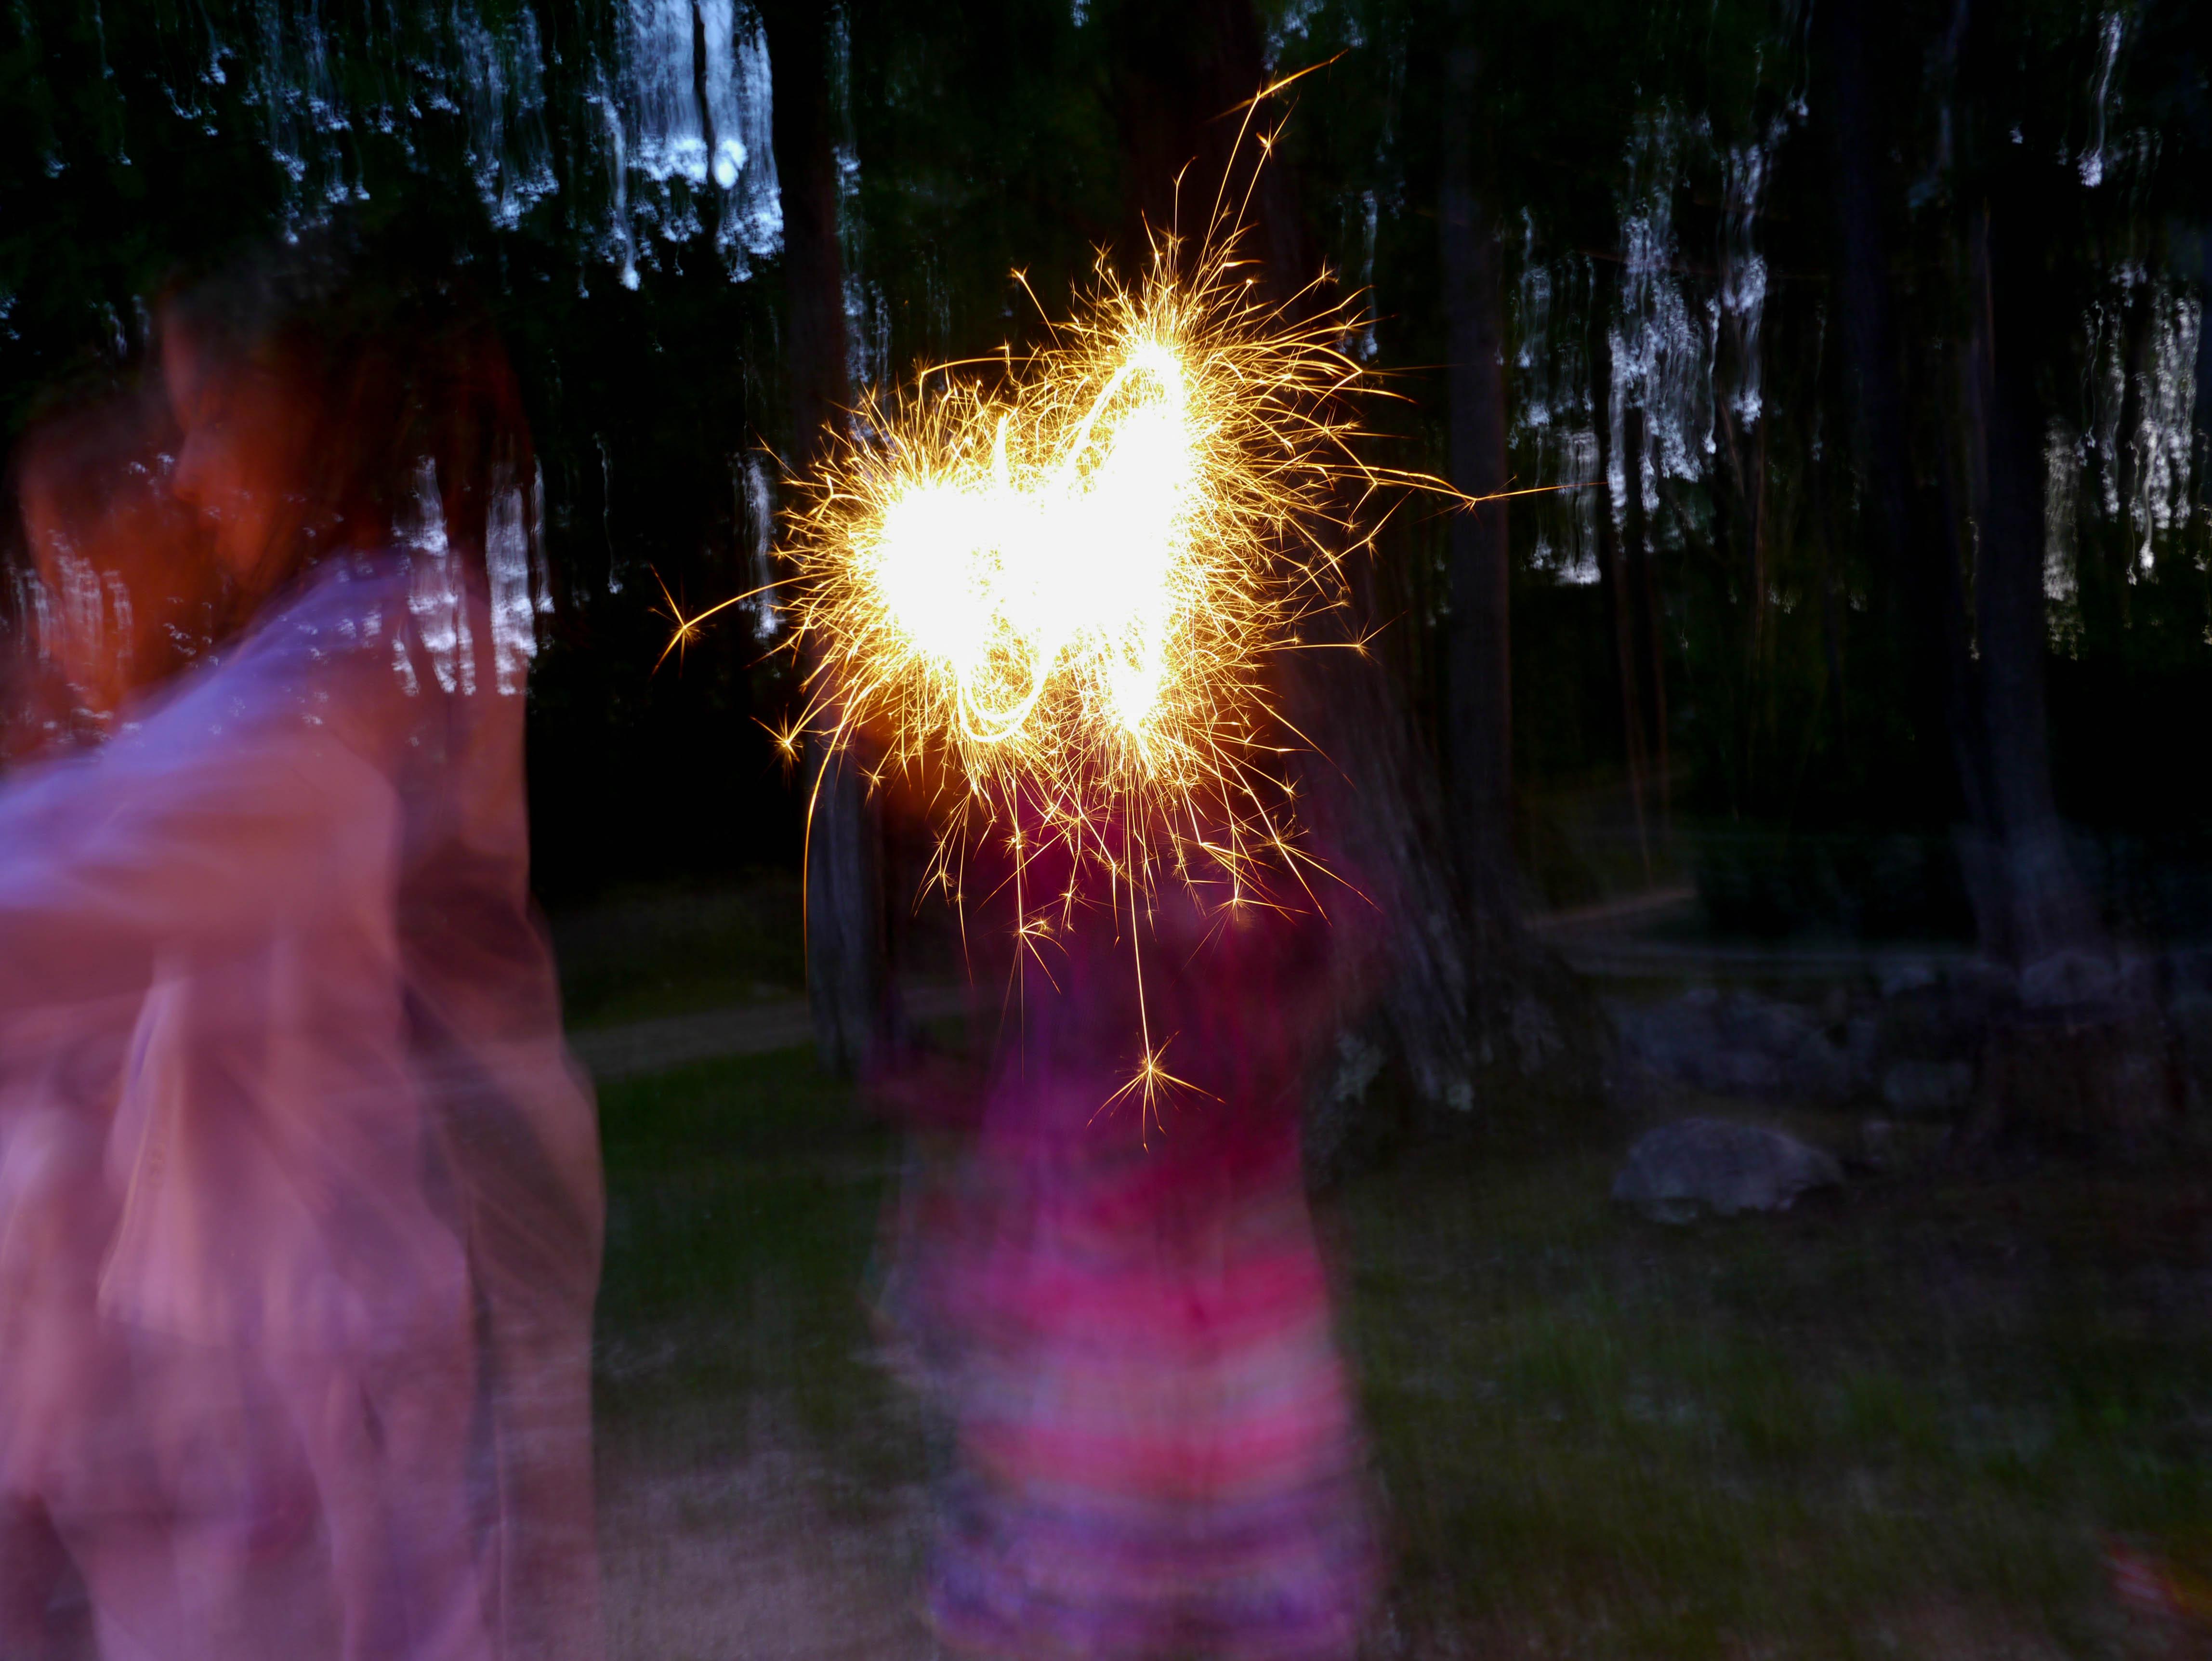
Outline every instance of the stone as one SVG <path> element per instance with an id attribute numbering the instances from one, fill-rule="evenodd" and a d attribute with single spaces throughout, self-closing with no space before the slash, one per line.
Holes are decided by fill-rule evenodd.
<path id="1" fill-rule="evenodd" d="M 2083 952 L 2066 951 L 2050 953 L 2023 968 L 2019 977 L 2020 1002 L 2029 1010 L 2048 1010 L 2106 1005 L 2114 1001 L 2122 976 L 2112 964 Z"/>
<path id="2" fill-rule="evenodd" d="M 1933 964 L 1916 959 L 1895 959 L 1884 964 L 1878 972 L 1878 985 L 1882 1001 L 1889 1001 L 1909 994 L 1932 988 L 1937 984 L 1938 975 Z"/>
<path id="3" fill-rule="evenodd" d="M 1386 1052 L 1371 1031 L 1347 1028 L 1338 1035 L 1333 1064 L 1316 1078 L 1305 1102 L 1303 1143 L 1309 1186 L 1317 1190 L 1334 1185 L 1373 1150 L 1359 1146 L 1361 1131 L 1370 1129 L 1381 1116 L 1367 1110 L 1368 1095 L 1385 1069 Z"/>
<path id="4" fill-rule="evenodd" d="M 1839 1042 L 1834 1024 L 1818 1021 L 1815 1012 L 1740 990 L 1723 995 L 1710 988 L 1698 988 L 1672 999 L 1644 1003 L 1618 1001 L 1611 1006 L 1625 1058 L 1653 1077 L 1713 1093 L 1838 1105 L 1872 1092 L 1876 1031 L 1869 1020 L 1845 1023 Z"/>
<path id="5" fill-rule="evenodd" d="M 1727 1218 L 1741 1213 L 1784 1211 L 1805 1191 L 1841 1184 L 1844 1171 L 1832 1154 L 1772 1128 L 1697 1116 L 1648 1131 L 1633 1145 L 1613 1185 L 1612 1198 L 1662 1222 L 1686 1222 L 1703 1210 Z"/>

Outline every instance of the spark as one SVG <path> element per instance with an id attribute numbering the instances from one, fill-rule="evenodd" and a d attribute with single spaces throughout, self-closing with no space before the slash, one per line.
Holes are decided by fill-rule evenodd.
<path id="1" fill-rule="evenodd" d="M 1111 928 L 1128 929 L 1142 1050 L 1134 1074 L 1099 1110 L 1134 1098 L 1148 1132 L 1166 1095 L 1198 1088 L 1170 1073 L 1146 998 L 1142 937 L 1157 884 L 1172 879 L 1219 911 L 1297 893 L 1311 904 L 1323 863 L 1300 843 L 1288 757 L 1312 748 L 1279 710 L 1274 674 L 1287 652 L 1369 646 L 1308 639 L 1310 619 L 1346 604 L 1344 562 L 1369 550 L 1389 512 L 1368 513 L 1378 495 L 1431 492 L 1462 508 L 1476 502 L 1432 476 L 1371 465 L 1354 404 L 1376 390 L 1372 374 L 1340 347 L 1364 321 L 1354 298 L 1327 300 L 1328 277 L 1278 304 L 1240 252 L 1248 201 L 1225 203 L 1226 178 L 1201 242 L 1156 234 L 1143 278 L 1124 283 L 1099 257 L 1092 285 L 1066 318 L 1048 313 L 1021 271 L 1012 273 L 1045 323 L 1046 345 L 923 369 L 908 386 L 866 398 L 811 477 L 797 482 L 784 545 L 789 648 L 805 663 L 805 707 L 773 735 L 787 757 L 809 737 L 830 753 L 866 741 L 873 784 L 896 775 L 935 781 L 936 854 L 921 890 L 941 889 L 964 916 L 966 850 L 1000 839 L 1010 853 L 1017 999 L 1024 968 L 1075 928 L 1087 872 L 1112 896 Z M 1029 867 L 1049 853 L 1066 858 L 1057 918 L 1030 910 Z M 676 650 L 712 612 L 685 618 L 670 599 Z M 1244 119 L 1294 76 L 1237 106 Z"/>
<path id="2" fill-rule="evenodd" d="M 793 642 L 812 654 L 811 723 L 869 732 L 895 765 L 951 761 L 973 811 L 994 817 L 1018 790 L 1080 852 L 1106 857 L 1097 834 L 1109 824 L 1141 826 L 1148 843 L 1198 808 L 1227 832 L 1224 861 L 1233 868 L 1249 854 L 1261 758 L 1277 752 L 1267 666 L 1310 616 L 1342 601 L 1341 561 L 1362 539 L 1344 504 L 1414 476 L 1386 474 L 1359 460 L 1341 399 L 1364 375 L 1333 344 L 1345 333 L 1341 307 L 1300 324 L 1254 297 L 1231 238 L 1180 281 L 1172 239 L 1158 245 L 1151 276 L 1131 289 L 1103 271 L 1087 304 L 998 385 L 938 377 L 934 393 L 873 403 L 811 484 L 785 556 L 796 563 Z"/>
<path id="3" fill-rule="evenodd" d="M 1028 913 L 1020 873 L 1044 850 L 1064 852 L 1071 871 L 1058 931 L 1074 927 L 1075 897 L 1087 868 L 1120 896 L 1139 991 L 1142 1062 L 1115 1100 L 1134 1094 L 1152 1122 L 1160 1092 L 1190 1087 L 1166 1070 L 1143 995 L 1139 902 L 1163 874 L 1238 904 L 1267 898 L 1272 873 L 1304 891 L 1319 862 L 1297 845 L 1284 757 L 1305 747 L 1276 709 L 1273 668 L 1316 615 L 1345 603 L 1344 560 L 1372 542 L 1362 511 L 1378 491 L 1407 486 L 1465 500 L 1437 478 L 1370 465 L 1348 395 L 1370 388 L 1367 373 L 1338 347 L 1356 322 L 1349 302 L 1322 303 L 1310 289 L 1284 306 L 1266 300 L 1235 229 L 1218 227 L 1192 258 L 1173 236 L 1156 238 L 1145 278 L 1125 285 L 1100 260 L 1094 287 L 1026 359 L 1006 350 L 996 376 L 966 380 L 935 365 L 890 398 L 871 398 L 798 497 L 782 557 L 792 563 L 789 645 L 808 662 L 809 707 L 778 738 L 787 751 L 805 728 L 835 748 L 867 734 L 874 777 L 921 772 L 943 777 L 933 885 L 953 892 L 957 852 L 979 835 L 1005 834 L 1015 863 L 1017 958 L 1035 958 L 1053 928 Z"/>
<path id="4" fill-rule="evenodd" d="M 680 654 L 696 638 L 707 621 L 746 600 L 790 585 L 797 579 L 784 579 L 772 581 L 722 600 L 696 613 L 685 614 L 656 568 L 652 573 L 667 610 L 658 614 L 667 617 L 673 626 L 670 639 L 654 665 L 656 672 L 672 654 Z"/>

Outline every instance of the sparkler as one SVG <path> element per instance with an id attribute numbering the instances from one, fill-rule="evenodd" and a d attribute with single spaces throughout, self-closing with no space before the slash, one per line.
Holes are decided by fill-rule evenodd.
<path id="1" fill-rule="evenodd" d="M 811 648 L 819 699 L 809 717 L 833 710 L 832 743 L 862 727 L 877 735 L 893 766 L 949 758 L 975 808 L 998 813 L 1024 791 L 1073 847 L 1121 866 L 1122 854 L 1097 844 L 1107 826 L 1143 827 L 1135 842 L 1182 866 L 1200 851 L 1233 878 L 1248 870 L 1252 849 L 1281 843 L 1253 770 L 1277 729 L 1263 669 L 1313 611 L 1338 600 L 1344 484 L 1378 482 L 1354 455 L 1339 400 L 1359 371 L 1337 348 L 1340 315 L 1293 326 L 1257 301 L 1230 246 L 1204 256 L 1191 281 L 1177 281 L 1170 243 L 1141 287 L 1129 290 L 1104 273 L 1087 307 L 996 390 L 939 374 L 891 405 L 872 404 L 813 484 L 787 551 L 797 565 L 796 641 Z"/>
<path id="2" fill-rule="evenodd" d="M 939 780 L 938 882 L 957 897 L 956 855 L 971 837 L 1004 825 L 1021 869 L 1056 841 L 1075 873 L 1054 903 L 1069 926 L 1085 870 L 1106 879 L 1142 985 L 1139 910 L 1162 876 L 1221 891 L 1232 904 L 1266 897 L 1273 875 L 1319 868 L 1295 841 L 1291 788 L 1275 764 L 1295 745 L 1270 691 L 1270 660 L 1298 645 L 1301 624 L 1342 599 L 1341 560 L 1362 542 L 1360 506 L 1394 478 L 1360 459 L 1346 397 L 1364 377 L 1339 346 L 1352 322 L 1343 305 L 1315 307 L 1303 322 L 1264 300 L 1231 234 L 1203 248 L 1185 274 L 1173 239 L 1159 241 L 1146 279 L 1129 288 L 1100 265 L 1097 288 L 1046 346 L 988 383 L 934 370 L 892 402 L 872 401 L 807 489 L 786 551 L 796 566 L 793 641 L 811 654 L 813 703 L 784 739 L 811 726 L 834 748 L 869 733 L 886 766 Z M 1124 1093 L 1173 1086 L 1144 1014 L 1143 1062 Z M 1051 928 L 1017 881 L 1018 940 L 1027 952 Z"/>
<path id="3" fill-rule="evenodd" d="M 866 733 L 887 770 L 934 780 L 939 846 L 930 879 L 959 904 L 958 863 L 972 838 L 1000 830 L 1014 854 L 1018 946 L 1025 953 L 1073 922 L 1089 873 L 1105 879 L 1116 927 L 1127 922 L 1139 995 L 1142 1062 L 1116 1099 L 1173 1087 L 1143 1007 L 1140 911 L 1165 877 L 1232 903 L 1272 903 L 1281 874 L 1304 886 L 1321 864 L 1299 847 L 1283 757 L 1302 745 L 1277 707 L 1269 669 L 1316 613 L 1343 603 L 1343 560 L 1372 542 L 1365 510 L 1376 492 L 1398 485 L 1460 496 L 1440 479 L 1369 465 L 1351 405 L 1368 378 L 1340 346 L 1358 321 L 1349 301 L 1270 303 L 1239 249 L 1238 221 L 1217 209 L 1208 236 L 1188 264 L 1175 237 L 1156 239 L 1148 274 L 1131 287 L 1099 262 L 1094 288 L 1042 348 L 987 380 L 934 368 L 890 399 L 871 396 L 800 495 L 782 556 L 793 565 L 790 645 L 808 664 L 808 706 L 778 737 L 792 756 L 809 733 L 836 751 Z M 1021 873 L 1054 847 L 1068 855 L 1066 887 L 1034 911 Z M 702 619 L 680 618 L 675 646 Z"/>

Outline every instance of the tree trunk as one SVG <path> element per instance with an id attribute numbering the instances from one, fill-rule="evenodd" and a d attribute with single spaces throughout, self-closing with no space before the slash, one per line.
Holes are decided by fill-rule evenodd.
<path id="1" fill-rule="evenodd" d="M 1627 502 L 1612 500 L 1610 483 L 1617 446 L 1610 406 L 1612 376 L 1609 338 L 1602 326 L 1594 330 L 1592 386 L 1604 392 L 1607 405 L 1595 423 L 1599 447 L 1599 477 L 1607 484 L 1607 497 L 1599 518 L 1600 571 L 1614 645 L 1625 767 L 1644 877 L 1647 886 L 1653 883 L 1652 827 L 1648 822 L 1647 803 L 1650 764 L 1634 631 L 1634 611 L 1625 552 Z M 1601 325 L 1607 313 L 1606 299 L 1596 297 L 1593 307 Z"/>
<path id="2" fill-rule="evenodd" d="M 1499 498 L 1460 508 L 1449 519 L 1446 751 L 1452 771 L 1455 830 L 1478 937 L 1496 929 L 1518 934 L 1513 876 L 1509 529 L 1506 502 Z M 1446 58 L 1439 230 L 1443 301 L 1447 327 L 1450 478 L 1457 489 L 1472 497 L 1500 497 L 1508 486 L 1501 247 L 1475 185 L 1474 150 L 1479 97 L 1478 53 L 1463 40 L 1451 46 Z"/>
<path id="3" fill-rule="evenodd" d="M 1938 690 L 1967 830 L 1961 844 L 1984 954 L 2011 972 L 2013 993 L 1995 1014 L 1984 1039 L 1975 1116 L 1958 1144 L 1966 1153 L 2021 1135 L 2089 1146 L 2135 1145 L 2171 1113 L 2176 1097 L 2156 1013 L 2122 991 L 2081 879 L 2069 862 L 2051 788 L 2044 679 L 2046 642 L 2042 588 L 2042 420 L 2034 381 L 2035 350 L 2056 319 L 2038 315 L 2044 261 L 2033 237 L 2038 192 L 2052 187 L 2022 148 L 2010 144 L 1998 99 L 2012 80 L 1999 8 L 1960 6 L 1966 46 L 1962 59 L 1961 277 L 1966 319 L 1956 465 L 1940 474 L 1965 484 L 1965 512 L 1914 476 L 1881 204 L 1869 41 L 1895 32 L 1869 29 L 1866 0 L 1836 0 L 1824 12 L 1839 235 L 1838 301 L 1848 358 L 1856 374 L 1861 447 L 1887 582 L 1903 614 L 1911 681 L 1920 691 Z M 1974 630 L 1968 635 L 1965 572 L 1972 548 Z M 1923 386 L 1934 414 L 1941 396 Z"/>
<path id="4" fill-rule="evenodd" d="M 1362 554 L 1348 563 L 1349 605 L 1313 619 L 1304 638 L 1314 649 L 1286 654 L 1279 691 L 1287 719 L 1315 747 L 1299 764 L 1302 820 L 1325 858 L 1345 869 L 1375 907 L 1372 954 L 1339 954 L 1351 1025 L 1342 1035 L 1343 1078 L 1322 1087 L 1321 1110 L 1309 1134 L 1309 1164 L 1324 1172 L 1338 1170 L 1401 1128 L 1376 1123 L 1359 1095 L 1384 1058 L 1399 1068 L 1422 1116 L 1451 1116 L 1472 1106 L 1474 1064 L 1468 1030 L 1470 958 L 1464 904 L 1452 855 L 1439 768 L 1413 721 L 1403 680 L 1387 647 L 1363 646 L 1370 625 L 1394 609 L 1376 604 L 1377 561 Z M 1266 84 L 1261 33 L 1251 0 L 1200 0 L 1195 13 L 1172 14 L 1140 0 L 1101 0 L 1091 21 L 1109 43 L 1114 99 L 1128 169 L 1121 267 L 1139 270 L 1144 233 L 1178 223 L 1188 245 L 1196 244 L 1217 195 L 1234 204 L 1251 185 L 1247 248 L 1262 265 L 1255 273 L 1277 302 L 1288 302 L 1316 267 L 1290 165 L 1279 151 L 1266 159 L 1250 137 L 1232 155 L 1239 119 L 1218 117 Z M 1262 109 L 1253 124 L 1261 132 L 1273 123 Z"/>
<path id="5" fill-rule="evenodd" d="M 2018 294 L 2021 277 L 1999 273 L 1997 260 L 2033 261 L 2034 250 L 1996 243 L 2014 216 L 1993 225 L 1991 207 L 1984 201 L 1968 226 L 1970 298 L 1968 369 L 1977 392 L 1971 404 L 1981 417 L 1967 428 L 1984 484 L 1975 576 L 1980 691 L 2002 886 L 2007 905 L 2007 956 L 2024 972 L 2061 954 L 2094 950 L 2099 932 L 2086 893 L 2069 859 L 2053 795 L 2049 757 L 2045 674 L 2047 635 L 2043 594 L 2043 436 L 2033 380 L 2033 343 L 2039 335 Z"/>
<path id="6" fill-rule="evenodd" d="M 2057 184 L 2049 164 L 2007 140 L 2011 116 L 2001 103 L 2013 60 L 2001 10 L 1984 2 L 1971 14 L 1961 69 L 1974 188 L 1967 197 L 1968 369 L 1978 420 L 1969 426 L 1985 489 L 1975 579 L 1981 705 L 2008 934 L 2008 966 L 2017 972 L 2016 992 L 1984 1041 L 1978 1114 L 1964 1141 L 1970 1149 L 2022 1137 L 2097 1150 L 2138 1151 L 2152 1146 L 2179 1115 L 2183 1096 L 2170 1035 L 2154 1001 L 2120 975 L 2088 887 L 2070 858 L 2052 787 L 2045 690 L 2048 641 L 2043 583 L 2044 414 L 2034 374 L 2039 343 L 2061 335 L 2069 320 L 2053 307 L 2037 231 L 2043 202 Z"/>
<path id="7" fill-rule="evenodd" d="M 1509 514 L 1503 493 L 1510 488 L 1503 247 L 1487 204 L 1482 62 L 1473 36 L 1471 8 L 1462 0 L 1446 13 L 1451 33 L 1444 46 L 1438 212 L 1441 291 L 1447 336 L 1449 472 L 1453 485 L 1480 502 L 1454 512 L 1449 523 L 1444 749 L 1450 769 L 1453 829 L 1471 945 L 1469 1014 L 1476 1070 L 1499 1087 L 1486 1107 L 1492 1120 L 1584 1104 L 1596 1095 L 1598 1046 L 1584 1041 L 1602 1025 L 1581 986 L 1524 926 L 1514 843 Z"/>
<path id="8" fill-rule="evenodd" d="M 1972 685 L 1960 563 L 1942 505 L 1916 475 L 1891 283 L 1889 236 L 1881 206 L 1881 141 L 1875 126 L 1880 99 L 1872 83 L 1867 0 L 1835 0 L 1819 12 L 1814 59 L 1826 67 L 1837 258 L 1835 284 L 1845 373 L 1872 521 L 1877 597 L 1914 710 L 1935 712 L 1942 732 L 1917 744 L 1917 787 L 1928 806 L 1948 818 L 1963 818 L 1966 843 L 1988 843 L 1993 829 L 1979 712 Z M 2002 905 L 1972 868 L 1966 873 L 1978 929 L 1986 945 L 2005 935 Z M 1947 755 L 1948 766 L 1929 764 Z"/>
<path id="9" fill-rule="evenodd" d="M 1293 654 L 1283 692 L 1289 717 L 1316 748 L 1302 769 L 1301 812 L 1319 849 L 1344 869 L 1376 910 L 1376 950 L 1367 972 L 1346 976 L 1360 1003 L 1370 1003 L 1362 1031 L 1347 1030 L 1341 1037 L 1346 1077 L 1328 1086 L 1327 1141 L 1357 1156 L 1360 1143 L 1385 1140 L 1405 1126 L 1348 1123 L 1364 1087 L 1346 1082 L 1388 1060 L 1401 1070 L 1419 1118 L 1463 1113 L 1474 1106 L 1474 1046 L 1470 1043 L 1471 958 L 1463 897 L 1452 861 L 1439 769 L 1411 716 L 1400 671 L 1386 642 L 1357 650 L 1367 619 L 1387 614 L 1375 596 L 1380 571 L 1364 556 L 1347 570 L 1351 604 L 1316 621 L 1307 639 L 1318 648 Z M 1325 1165 L 1334 1148 L 1313 1149 Z"/>
<path id="10" fill-rule="evenodd" d="M 1635 709 L 1641 724 L 1636 740 L 1645 760 L 1645 786 L 1652 805 L 1654 836 L 1662 848 L 1671 837 L 1671 786 L 1662 628 L 1643 478 L 1646 413 L 1640 405 L 1625 404 L 1615 440 L 1625 482 L 1618 546 L 1620 567 L 1617 593 L 1622 608 L 1616 617 L 1624 630 L 1620 641 L 1624 672 L 1634 678 Z"/>
<path id="11" fill-rule="evenodd" d="M 791 467 L 803 473 L 817 461 L 842 427 L 850 399 L 836 163 L 826 48 L 827 8 L 802 0 L 774 0 L 760 8 L 770 56 L 773 130 L 784 225 L 787 366 L 793 414 Z M 880 1050 L 889 1029 L 879 811 L 869 791 L 860 757 L 850 750 L 835 753 L 817 742 L 807 757 L 810 810 L 805 873 L 808 988 L 820 1059 L 825 1068 L 845 1074 L 860 1069 Z"/>
<path id="12" fill-rule="evenodd" d="M 1747 435 L 1729 399 L 1718 398 L 1715 412 L 1719 451 L 1726 465 L 1715 474 L 1713 531 L 1716 555 L 1723 567 L 1734 565 L 1742 581 L 1745 614 L 1741 676 L 1732 723 L 1730 797 L 1736 812 L 1758 801 L 1766 745 L 1771 738 L 1771 703 L 1764 694 L 1772 681 L 1767 672 L 1769 634 L 1765 481 L 1766 421 L 1755 421 Z"/>
<path id="13" fill-rule="evenodd" d="M 1838 551 L 1834 515 L 1838 495 L 1831 479 L 1837 449 L 1831 435 L 1816 447 L 1808 466 L 1811 528 L 1820 575 L 1821 644 L 1826 670 L 1827 699 L 1832 709 L 1838 751 L 1848 771 L 1852 763 L 1853 742 L 1844 656 L 1844 572 Z M 1826 328 L 1822 328 L 1820 359 L 1815 379 L 1815 398 L 1822 402 L 1815 417 L 1814 438 L 1820 440 L 1829 422 L 1825 411 L 1832 375 L 1833 350 Z"/>

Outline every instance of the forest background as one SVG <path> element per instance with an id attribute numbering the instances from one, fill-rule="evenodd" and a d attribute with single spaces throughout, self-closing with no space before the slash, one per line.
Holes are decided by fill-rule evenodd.
<path id="1" fill-rule="evenodd" d="M 1357 628 L 1381 630 L 1364 684 L 1304 689 L 1354 789 L 1332 812 L 1382 854 L 1407 918 L 1388 1034 L 1420 1099 L 1460 1102 L 1503 1046 L 1524 1074 L 1551 1066 L 1579 1018 L 1526 920 L 1688 888 L 1702 939 L 1961 941 L 2019 974 L 2191 942 L 2212 919 L 2206 776 L 2192 749 L 2212 705 L 2212 569 L 2203 313 L 2212 265 L 2207 21 L 2190 5 L 1869 0 L 1486 5 L 1402 0 L 751 7 L 725 0 L 149 0 L 126 7 L 14 0 L 0 32 L 0 419 L 15 433 L 56 386 L 143 354 L 151 294 L 179 266 L 337 215 L 459 262 L 499 315 L 522 377 L 544 476 L 544 647 L 532 683 L 532 815 L 539 889 L 557 907 L 614 887 L 798 863 L 802 791 L 767 735 L 794 691 L 775 606 L 750 603 L 661 666 L 670 597 L 692 609 L 769 581 L 783 480 L 860 389 L 1034 343 L 1105 259 L 1127 273 L 1176 210 L 1173 181 L 1221 176 L 1237 104 L 1268 79 L 1314 69 L 1268 106 L 1282 136 L 1255 200 L 1253 249 L 1285 292 L 1322 270 L 1369 317 L 1343 344 L 1400 399 L 1370 407 L 1384 458 L 1483 490 L 1560 487 L 1475 513 L 1401 512 L 1358 575 Z"/>
<path id="2" fill-rule="evenodd" d="M 615 1655 L 931 1656 L 911 1596 L 930 1530 L 931 1431 L 882 1361 L 883 1244 L 915 1154 L 797 1044 L 802 787 L 768 738 L 795 691 L 772 606 L 735 607 L 662 665 L 671 618 L 768 581 L 785 479 L 861 388 L 1032 343 L 1072 301 L 1100 252 L 1127 273 L 1187 179 L 1221 174 L 1237 105 L 1265 81 L 1312 70 L 1268 105 L 1282 137 L 1254 195 L 1252 251 L 1279 293 L 1326 269 L 1372 318 L 1342 343 L 1396 398 L 1370 405 L 1380 459 L 1486 490 L 1560 486 L 1474 514 L 1411 503 L 1352 572 L 1370 656 L 1317 653 L 1288 691 L 1331 760 L 1306 769 L 1311 822 L 1392 900 L 1391 965 L 1377 1008 L 1348 1012 L 1307 1147 L 1340 1177 L 1318 1203 L 1395 1564 L 1365 1655 L 1990 1657 L 2197 1654 L 2212 1624 L 2212 1425 L 2203 1411 L 2212 1196 L 2173 1129 L 2212 1126 L 2212 789 L 2197 751 L 2212 711 L 2211 9 L 2184 0 L 10 0 L 0 9 L 0 431 L 12 441 L 56 391 L 141 362 L 159 284 L 241 245 L 340 218 L 464 274 L 496 313 L 520 376 L 544 472 L 543 615 L 528 733 L 536 879 L 554 919 L 577 1050 L 598 1075 L 611 1210 L 593 1363 L 603 1550 Z M 1783 1214 L 1664 1228 L 1606 1197 L 1631 1139 L 1684 1113 L 1756 1118 L 1841 1154 L 1848 1180 Z M 893 835 L 878 897 L 865 857 L 813 873 L 909 979 L 957 971 L 905 924 L 914 850 Z M 882 978 L 866 952 L 814 954 L 830 1060 L 879 1038 Z M 1389 1158 L 1400 1131 L 1505 1134 L 1474 1158 Z M 2148 1159 L 2045 1159 L 2049 1130 Z M 868 849 L 866 804 L 832 792 L 847 853 Z"/>

